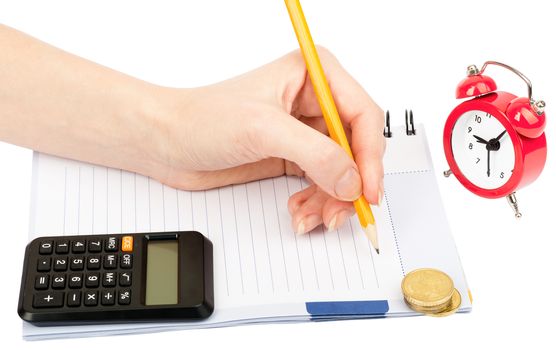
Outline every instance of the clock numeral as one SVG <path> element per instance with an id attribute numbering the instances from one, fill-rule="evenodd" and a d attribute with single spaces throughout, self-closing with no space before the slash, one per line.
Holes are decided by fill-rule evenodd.
<path id="1" fill-rule="evenodd" d="M 480 162 L 480 158 L 477 157 L 476 164 Z"/>
<path id="2" fill-rule="evenodd" d="M 468 127 L 468 133 L 470 133 L 472 131 L 472 127 Z"/>
<path id="3" fill-rule="evenodd" d="M 475 122 L 480 123 L 481 123 L 482 120 L 480 116 L 476 115 L 475 116 Z"/>
<path id="4" fill-rule="evenodd" d="M 504 177 L 504 172 L 501 172 L 500 174 L 500 178 L 503 179 Z"/>
<path id="5" fill-rule="evenodd" d="M 473 143 L 469 143 L 469 146 L 468 146 L 471 151 L 473 148 Z"/>

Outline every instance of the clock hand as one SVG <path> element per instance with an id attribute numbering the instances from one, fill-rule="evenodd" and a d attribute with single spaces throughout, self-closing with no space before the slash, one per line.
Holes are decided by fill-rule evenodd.
<path id="1" fill-rule="evenodd" d="M 473 137 L 475 137 L 477 141 L 478 142 L 484 144 L 488 144 L 488 141 L 484 140 L 484 139 L 476 135 L 473 135 Z"/>
<path id="2" fill-rule="evenodd" d="M 504 136 L 507 131 L 508 130 L 505 130 L 494 139 L 497 141 L 498 141 Z"/>
<path id="3" fill-rule="evenodd" d="M 490 150 L 491 149 L 487 148 L 487 176 L 490 177 Z"/>

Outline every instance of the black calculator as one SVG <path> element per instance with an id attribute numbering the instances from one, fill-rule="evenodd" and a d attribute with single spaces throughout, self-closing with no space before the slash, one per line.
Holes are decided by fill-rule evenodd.
<path id="1" fill-rule="evenodd" d="M 195 320 L 205 319 L 212 314 L 214 307 L 213 272 L 213 253 L 212 243 L 200 233 L 195 231 L 176 232 L 40 237 L 29 243 L 26 249 L 18 308 L 18 313 L 22 319 L 39 326 L 85 324 Z"/>

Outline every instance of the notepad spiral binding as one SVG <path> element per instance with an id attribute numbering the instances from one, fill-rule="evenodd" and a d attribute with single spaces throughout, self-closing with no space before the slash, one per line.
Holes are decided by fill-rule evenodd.
<path id="1" fill-rule="evenodd" d="M 413 111 L 411 110 L 408 111 L 406 108 L 405 112 L 405 116 L 406 134 L 410 136 L 412 135 L 416 135 L 416 132 L 414 122 Z M 389 110 L 387 110 L 385 116 L 385 127 L 383 133 L 384 137 L 391 138 L 393 134 L 392 133 L 390 123 L 390 114 Z"/>

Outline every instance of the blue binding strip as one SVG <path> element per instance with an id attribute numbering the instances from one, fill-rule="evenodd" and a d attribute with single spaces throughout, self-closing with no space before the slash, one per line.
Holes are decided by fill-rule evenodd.
<path id="1" fill-rule="evenodd" d="M 367 301 L 344 301 L 322 302 L 306 302 L 306 311 L 314 318 L 320 318 L 328 316 L 373 316 L 371 317 L 384 316 L 389 310 L 388 300 L 371 300 Z"/>

